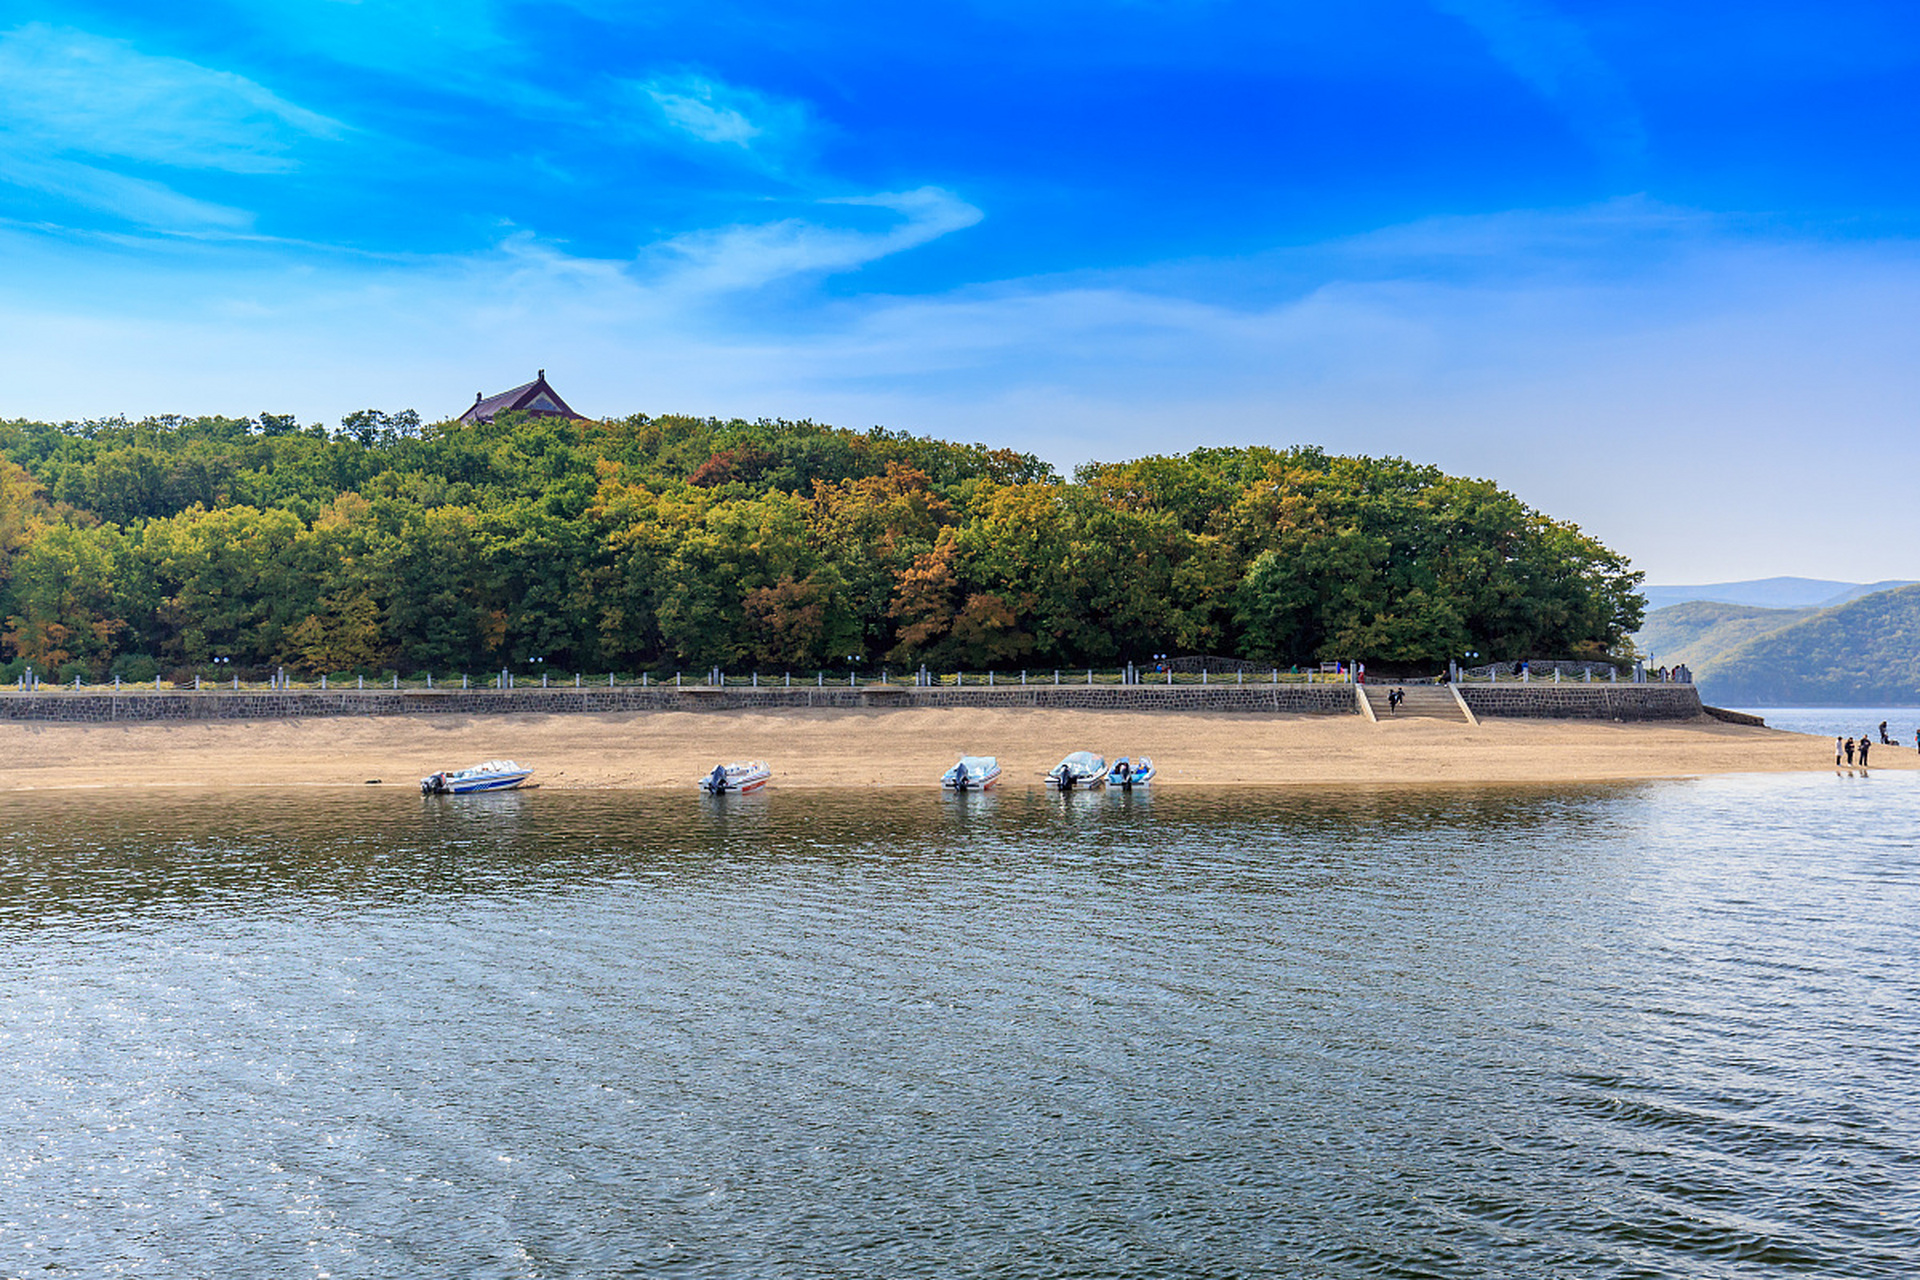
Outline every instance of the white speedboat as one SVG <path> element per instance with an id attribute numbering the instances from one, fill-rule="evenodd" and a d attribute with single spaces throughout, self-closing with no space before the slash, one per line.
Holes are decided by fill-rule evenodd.
<path id="1" fill-rule="evenodd" d="M 1060 790 L 1088 789 L 1100 786 L 1108 776 L 1108 767 L 1104 757 L 1085 751 L 1076 751 L 1068 755 L 1046 775 L 1047 785 Z"/>
<path id="2" fill-rule="evenodd" d="M 764 786 L 771 779 L 771 769 L 765 761 L 750 762 L 732 762 L 716 768 L 699 783 L 702 789 L 713 795 L 752 792 Z"/>
<path id="3" fill-rule="evenodd" d="M 421 779 L 422 792 L 429 795 L 462 794 L 510 789 L 520 787 L 534 770 L 510 760 L 491 760 L 462 770 L 438 772 Z"/>
<path id="4" fill-rule="evenodd" d="M 941 784 L 944 789 L 955 791 L 985 790 L 992 787 L 999 779 L 1002 771 L 996 757 L 964 756 L 942 776 Z"/>
<path id="5" fill-rule="evenodd" d="M 1142 756 L 1136 761 L 1124 756 L 1114 763 L 1107 776 L 1107 786 L 1128 790 L 1146 785 L 1153 779 L 1156 770 L 1150 757 Z"/>

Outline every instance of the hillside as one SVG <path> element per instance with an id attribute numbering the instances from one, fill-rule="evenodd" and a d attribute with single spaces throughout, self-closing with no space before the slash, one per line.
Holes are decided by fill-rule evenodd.
<path id="1" fill-rule="evenodd" d="M 1775 577 L 1766 579 L 1695 585 L 1649 585 L 1641 588 L 1649 610 L 1662 610 L 1689 602 L 1704 601 L 1766 609 L 1827 608 L 1836 606 L 1866 595 L 1916 584 L 1907 580 L 1888 580 L 1867 584 L 1793 577 Z"/>
<path id="2" fill-rule="evenodd" d="M 1920 704 L 1920 586 L 1909 586 L 1868 596 L 1817 612 L 1722 650 L 1715 658 L 1695 668 L 1703 698 L 1724 705 L 1803 705 Z"/>
<path id="3" fill-rule="evenodd" d="M 1662 666 L 1684 664 L 1703 676 L 1722 655 L 1752 640 L 1815 615 L 1819 611 L 1811 608 L 1766 608 L 1702 600 L 1651 610 L 1634 640 L 1651 664 Z"/>
<path id="4" fill-rule="evenodd" d="M 1315 448 L 1220 448 L 1083 466 L 1067 481 L 1032 455 L 887 431 L 850 432 L 814 423 L 647 417 L 594 421 L 503 414 L 491 421 L 430 423 L 369 410 L 347 416 L 336 431 L 278 416 L 66 423 L 0 421 L 0 683 L 31 667 L 48 682 L 279 670 L 311 674 L 542 672 L 817 671 L 928 665 L 937 670 L 1113 665 L 1159 653 L 1222 653 L 1282 666 L 1344 656 L 1435 668 L 1472 649 L 1493 661 L 1543 655 L 1603 658 L 1640 622 L 1639 574 L 1600 542 L 1490 484 L 1403 460 L 1334 456 Z"/>

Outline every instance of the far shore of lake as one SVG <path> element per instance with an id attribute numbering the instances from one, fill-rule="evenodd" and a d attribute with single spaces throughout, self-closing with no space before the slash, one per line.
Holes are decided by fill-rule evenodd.
<path id="1" fill-rule="evenodd" d="M 1161 771 L 1156 785 L 1517 784 L 1582 782 L 1831 769 L 1832 743 L 1822 738 L 1707 719 L 1634 723 L 1489 718 L 1477 726 L 1421 718 L 1370 723 L 1360 716 L 1281 715 L 981 708 L 804 710 L 463 716 L 438 715 L 104 724 L 0 722 L 0 791 L 186 788 L 298 788 L 379 785 L 414 787 L 423 775 L 504 756 L 531 765 L 540 786 L 555 789 L 689 789 L 718 762 L 765 759 L 779 788 L 929 788 L 961 754 L 998 755 L 1008 788 L 1037 786 L 1044 771 L 1071 750 L 1154 757 Z M 1920 770 L 1920 756 L 1910 747 L 1875 746 L 1873 769 Z"/>

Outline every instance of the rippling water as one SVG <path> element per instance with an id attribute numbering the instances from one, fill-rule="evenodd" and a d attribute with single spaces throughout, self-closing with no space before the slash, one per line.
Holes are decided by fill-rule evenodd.
<path id="1" fill-rule="evenodd" d="M 1888 723 L 1889 735 L 1900 745 L 1913 747 L 1920 732 L 1920 707 L 1775 707 L 1746 709 L 1749 713 L 1761 716 L 1770 728 L 1828 737 L 1867 736 L 1877 742 L 1879 724 Z"/>
<path id="2" fill-rule="evenodd" d="M 1900 1276 L 1920 1259 L 1920 981 L 1914 775 L 1745 778 L 1587 789 L 943 796 L 777 792 L 743 799 L 539 792 L 428 801 L 390 791 L 328 796 L 9 797 L 0 857 L 0 1275 L 311 1276 Z"/>

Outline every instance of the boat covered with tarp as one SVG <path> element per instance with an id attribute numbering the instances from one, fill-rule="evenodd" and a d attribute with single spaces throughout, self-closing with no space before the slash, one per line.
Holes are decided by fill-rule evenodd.
<path id="1" fill-rule="evenodd" d="M 1104 757 L 1088 751 L 1077 751 L 1069 754 L 1045 775 L 1047 786 L 1060 790 L 1089 789 L 1100 786 L 1107 777 L 1109 770 Z"/>
<path id="2" fill-rule="evenodd" d="M 985 790 L 993 786 L 1000 777 L 1001 769 L 996 757 L 988 756 L 963 756 L 957 763 L 942 775 L 941 784 L 944 789 L 955 791 Z"/>
<path id="3" fill-rule="evenodd" d="M 524 784 L 534 770 L 511 760 L 495 759 L 460 770 L 438 772 L 421 779 L 422 793 L 430 795 L 453 795 L 512 789 Z"/>
<path id="4" fill-rule="evenodd" d="M 712 795 L 752 792 L 764 786 L 772 777 L 769 765 L 763 761 L 733 762 L 718 766 L 699 783 L 702 789 Z"/>

